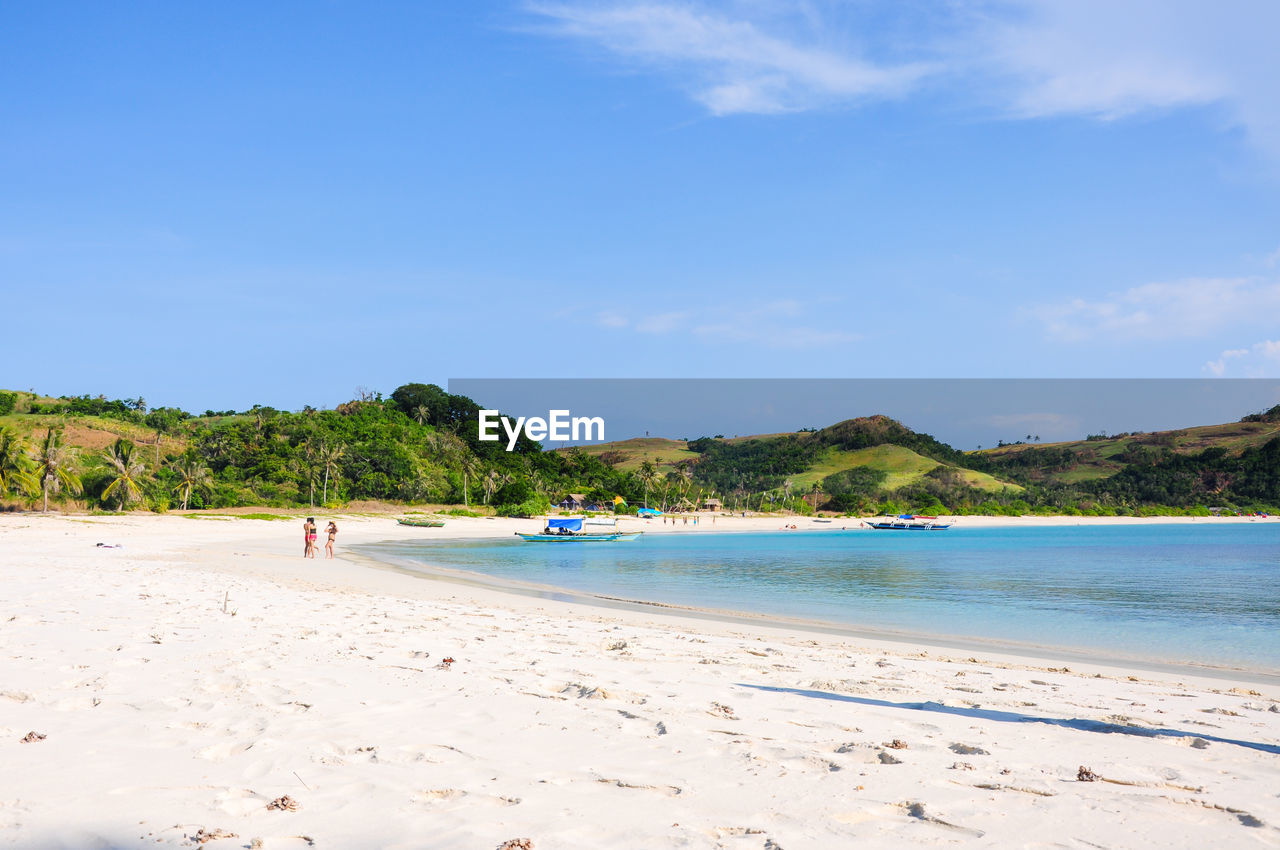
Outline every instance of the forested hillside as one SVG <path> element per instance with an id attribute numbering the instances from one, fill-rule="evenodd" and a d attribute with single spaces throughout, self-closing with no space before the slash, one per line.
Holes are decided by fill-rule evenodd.
<path id="1" fill-rule="evenodd" d="M 1208 509 L 1273 510 L 1280 505 L 1280 407 L 1244 417 L 1239 423 L 1151 434 L 1095 435 L 1079 442 L 1048 445 L 1018 444 L 965 453 L 882 415 L 847 420 L 821 430 L 732 439 L 705 437 L 687 442 L 652 438 L 549 451 L 522 436 L 511 453 L 503 443 L 478 440 L 476 401 L 425 383 L 401 385 L 388 397 L 369 392 L 332 410 L 283 411 L 267 406 L 193 414 L 173 408 L 149 409 L 143 398 L 43 397 L 29 393 L 0 392 L 0 501 L 10 507 L 168 510 L 260 506 L 292 508 L 365 502 L 446 505 L 511 514 L 537 515 L 571 493 L 601 505 L 689 509 L 714 496 L 730 510 L 957 513 L 1205 513 Z"/>

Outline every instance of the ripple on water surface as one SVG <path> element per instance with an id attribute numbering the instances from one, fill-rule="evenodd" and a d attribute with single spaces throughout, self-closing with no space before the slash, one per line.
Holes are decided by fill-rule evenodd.
<path id="1" fill-rule="evenodd" d="M 854 530 L 646 535 L 631 542 L 530 545 L 515 539 L 386 543 L 369 548 L 369 553 L 405 564 L 436 565 L 604 596 L 831 622 L 855 627 L 1073 649 L 1158 661 L 1280 671 L 1280 527 L 1279 523 L 1214 525 L 1190 524 L 965 529 L 962 524 L 940 533 Z"/>

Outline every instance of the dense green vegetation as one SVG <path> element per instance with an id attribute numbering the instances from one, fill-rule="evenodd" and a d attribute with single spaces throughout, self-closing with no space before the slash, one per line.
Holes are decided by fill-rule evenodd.
<path id="1" fill-rule="evenodd" d="M 257 505 L 285 508 L 350 505 L 364 501 L 463 506 L 458 510 L 527 515 L 541 513 L 571 492 L 603 505 L 620 495 L 633 510 L 642 504 L 668 509 L 694 506 L 714 495 L 730 510 L 826 510 L 851 513 L 1166 513 L 1273 509 L 1280 504 L 1280 406 L 1232 425 L 1153 434 L 1126 434 L 1048 446 L 1010 444 L 984 452 L 961 452 L 882 415 L 848 420 L 821 430 L 743 439 L 703 438 L 689 442 L 645 440 L 550 452 L 522 437 L 511 453 L 501 443 L 478 440 L 476 402 L 426 383 L 400 386 L 387 399 L 374 392 L 330 410 L 283 411 L 257 404 L 246 411 L 207 411 L 198 417 L 174 408 L 148 409 L 145 399 L 42 398 L 26 393 L 0 392 L 0 500 L 36 508 L 58 503 L 110 510 L 218 509 Z"/>
<path id="2" fill-rule="evenodd" d="M 643 496 L 640 479 L 587 455 L 542 452 L 538 444 L 522 438 L 510 454 L 499 443 L 478 441 L 475 402 L 430 385 L 408 384 L 384 400 L 378 393 L 326 410 L 281 411 L 258 404 L 246 411 L 208 411 L 201 417 L 168 407 L 148 411 L 143 399 L 115 400 L 85 397 L 42 399 L 15 393 L 20 410 L 0 420 L 0 446 L 9 460 L 0 485 L 0 496 L 34 500 L 48 490 L 51 496 L 82 497 L 86 505 L 114 509 L 221 508 L 250 505 L 289 507 L 344 504 L 366 500 L 487 506 L 501 512 L 535 513 L 547 510 L 550 498 L 571 490 L 604 500 L 615 494 Z M 37 474 L 42 445 L 50 441 L 58 454 L 52 474 Z M 109 446 L 94 450 L 82 444 L 103 433 L 116 437 Z M 74 430 L 78 446 L 74 451 L 65 437 Z"/>
<path id="3" fill-rule="evenodd" d="M 974 454 L 971 465 L 1027 487 L 1027 500 L 1050 509 L 1104 513 L 1148 511 L 1158 506 L 1171 511 L 1192 511 L 1202 506 L 1273 511 L 1280 502 L 1280 404 L 1270 410 L 1244 416 L 1238 426 L 1213 426 L 1147 434 L 1092 435 L 1079 442 L 1042 447 L 1015 447 Z"/>

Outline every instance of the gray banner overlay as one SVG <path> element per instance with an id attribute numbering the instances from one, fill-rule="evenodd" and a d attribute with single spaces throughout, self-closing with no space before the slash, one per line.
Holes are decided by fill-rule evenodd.
<path id="1" fill-rule="evenodd" d="M 1038 437 L 1041 442 L 1081 439 L 1090 434 L 1164 430 L 1232 422 L 1280 403 L 1280 379 L 544 379 L 450 378 L 448 392 L 468 396 L 485 408 L 499 409 L 505 416 L 546 417 L 551 410 L 568 410 L 575 416 L 604 417 L 606 441 L 648 436 L 681 439 L 721 435 L 728 437 L 819 429 L 849 418 L 883 414 L 963 450 Z M 545 441 L 547 449 L 573 443 Z"/>

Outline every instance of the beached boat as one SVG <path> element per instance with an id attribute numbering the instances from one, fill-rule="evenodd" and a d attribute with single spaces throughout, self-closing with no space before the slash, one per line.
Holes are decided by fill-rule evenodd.
<path id="1" fill-rule="evenodd" d="M 617 529 L 616 521 L 595 519 L 587 520 L 580 518 L 555 518 L 547 520 L 547 525 L 541 533 L 533 534 L 516 532 L 516 536 L 527 542 L 608 542 L 634 539 L 644 532 L 622 532 Z"/>
<path id="2" fill-rule="evenodd" d="M 397 522 L 402 525 L 418 527 L 443 527 L 446 521 L 440 520 L 419 519 L 407 518 L 398 518 Z"/>
<path id="3" fill-rule="evenodd" d="M 873 529 L 886 530 L 944 530 L 950 527 L 950 523 L 941 523 L 937 521 L 937 517 L 932 516 L 903 514 L 896 517 L 866 523 Z"/>

